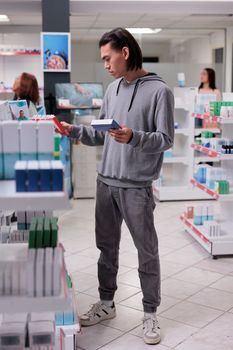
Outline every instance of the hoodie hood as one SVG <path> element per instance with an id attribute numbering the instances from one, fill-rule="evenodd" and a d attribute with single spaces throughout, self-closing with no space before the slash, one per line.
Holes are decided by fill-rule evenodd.
<path id="1" fill-rule="evenodd" d="M 150 72 L 145 75 L 133 81 L 129 82 L 124 78 L 121 78 L 119 81 L 118 86 L 117 84 L 116 97 L 118 94 L 122 83 L 124 83 L 130 85 L 135 84 L 135 86 L 133 92 L 128 109 L 128 113 L 131 110 L 134 100 L 136 96 L 139 85 L 145 83 L 149 81 L 159 81 L 165 83 L 161 77 L 160 77 L 155 73 L 150 73 Z"/>

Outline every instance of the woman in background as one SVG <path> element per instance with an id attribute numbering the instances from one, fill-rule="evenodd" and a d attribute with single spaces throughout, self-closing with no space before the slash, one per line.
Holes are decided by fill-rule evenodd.
<path id="1" fill-rule="evenodd" d="M 211 68 L 205 68 L 201 73 L 201 82 L 199 88 L 199 93 L 202 94 L 214 94 L 216 95 L 216 99 L 217 101 L 221 101 L 222 100 L 222 96 L 220 90 L 216 88 L 215 77 L 215 71 Z"/>
<path id="2" fill-rule="evenodd" d="M 36 77 L 32 74 L 24 72 L 15 80 L 13 87 L 13 90 L 15 94 L 15 95 L 14 99 L 20 99 L 27 100 L 27 102 L 29 110 L 29 114 L 31 118 L 35 115 L 37 114 L 36 106 L 39 104 L 39 90 L 38 83 Z"/>

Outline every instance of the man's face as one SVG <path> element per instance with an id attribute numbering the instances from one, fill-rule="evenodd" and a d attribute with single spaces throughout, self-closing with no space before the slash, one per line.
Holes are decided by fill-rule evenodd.
<path id="1" fill-rule="evenodd" d="M 102 59 L 104 63 L 104 67 L 110 74 L 116 78 L 124 77 L 127 72 L 127 60 L 129 56 L 128 48 L 126 47 L 121 50 L 122 51 L 117 51 L 111 47 L 110 43 L 108 43 L 100 48 L 101 59 Z"/>
<path id="2" fill-rule="evenodd" d="M 19 114 L 21 116 L 19 117 L 24 117 L 24 111 L 21 110 Z"/>

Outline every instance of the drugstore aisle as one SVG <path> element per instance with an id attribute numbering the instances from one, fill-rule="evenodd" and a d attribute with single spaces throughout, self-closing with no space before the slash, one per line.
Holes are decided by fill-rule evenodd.
<path id="1" fill-rule="evenodd" d="M 233 334 L 232 330 L 233 318 L 233 258 L 227 258 L 213 260 L 205 250 L 185 232 L 179 217 L 185 206 L 185 202 L 158 203 L 155 212 L 155 221 L 159 237 L 162 275 L 162 302 L 158 312 L 162 333 L 162 342 L 154 348 L 158 350 L 223 350 L 233 350 Z M 115 300 L 117 307 L 117 318 L 92 327 L 82 329 L 82 334 L 78 336 L 78 349 L 93 350 L 97 349 L 108 350 L 127 350 L 131 348 L 135 350 L 148 349 L 152 347 L 144 344 L 141 338 L 141 319 L 143 315 L 141 307 L 141 296 L 137 271 L 137 256 L 126 226 L 123 227 L 120 260 L 120 268 L 118 280 L 118 289 Z M 66 250 L 66 261 L 68 269 L 73 275 L 78 295 L 79 313 L 86 311 L 88 306 L 98 300 L 97 289 L 96 264 L 98 254 L 94 240 L 94 200 L 79 200 L 73 202 L 73 209 L 60 215 L 60 236 Z"/>

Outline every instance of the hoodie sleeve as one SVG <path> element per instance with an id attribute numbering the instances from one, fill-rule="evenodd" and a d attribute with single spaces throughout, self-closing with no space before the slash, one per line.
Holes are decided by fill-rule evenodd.
<path id="1" fill-rule="evenodd" d="M 157 95 L 154 118 L 155 132 L 148 132 L 133 130 L 133 136 L 129 144 L 131 146 L 139 149 L 143 152 L 150 154 L 163 152 L 168 149 L 172 147 L 174 139 L 174 99 L 173 95 L 171 91 L 168 87 L 164 87 L 160 89 Z"/>
<path id="2" fill-rule="evenodd" d="M 76 125 L 78 126 L 74 126 L 72 131 L 70 135 L 71 138 L 77 139 L 83 143 L 84 145 L 93 146 L 99 146 L 104 144 L 105 136 L 105 132 L 97 131 L 91 126 L 81 125 Z M 106 118 L 107 110 L 107 92 L 106 92 L 100 112 L 99 117 L 99 119 L 104 119 Z"/>

